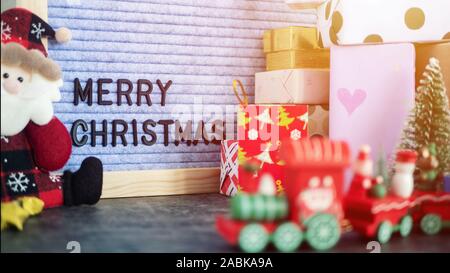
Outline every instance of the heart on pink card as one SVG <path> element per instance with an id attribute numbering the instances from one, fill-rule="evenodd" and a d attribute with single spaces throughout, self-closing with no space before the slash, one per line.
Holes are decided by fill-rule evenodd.
<path id="1" fill-rule="evenodd" d="M 341 88 L 337 91 L 337 95 L 339 100 L 343 105 L 347 111 L 350 116 L 365 100 L 367 96 L 367 92 L 361 89 L 356 89 L 353 94 L 347 89 L 345 88 Z"/>

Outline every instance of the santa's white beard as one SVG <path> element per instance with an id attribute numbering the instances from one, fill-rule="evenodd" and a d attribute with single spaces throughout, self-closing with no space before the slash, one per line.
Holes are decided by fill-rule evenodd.
<path id="1" fill-rule="evenodd" d="M 358 160 L 355 162 L 354 169 L 355 173 L 356 173 L 365 177 L 372 177 L 373 175 L 373 162 L 369 160 Z"/>
<path id="2" fill-rule="evenodd" d="M 26 127 L 30 120 L 39 125 L 44 125 L 50 122 L 54 113 L 51 99 L 47 96 L 38 96 L 34 98 L 22 98 L 16 95 L 11 95 L 4 90 L 2 85 L 1 90 L 1 136 L 12 136 L 18 134 Z"/>

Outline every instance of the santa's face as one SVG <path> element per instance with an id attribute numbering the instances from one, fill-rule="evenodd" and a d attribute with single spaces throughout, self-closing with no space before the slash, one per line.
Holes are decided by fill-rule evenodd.
<path id="1" fill-rule="evenodd" d="M 45 125 L 53 118 L 53 110 L 52 101 L 56 101 L 60 99 L 59 87 L 63 84 L 61 80 L 53 81 L 48 80 L 37 73 L 32 72 L 17 66 L 12 66 L 1 64 L 1 136 L 11 136 L 20 133 L 26 126 L 31 121 L 39 125 Z"/>
<path id="2" fill-rule="evenodd" d="M 12 95 L 23 95 L 23 90 L 27 89 L 27 85 L 30 83 L 31 77 L 31 72 L 23 69 L 19 67 L 15 67 L 5 66 L 1 65 L 2 77 L 1 81 L 2 85 L 2 90 L 4 90 L 8 93 Z"/>
<path id="3" fill-rule="evenodd" d="M 357 160 L 354 166 L 354 172 L 364 177 L 372 177 L 373 175 L 373 163 L 371 160 L 367 160 L 361 161 Z"/>

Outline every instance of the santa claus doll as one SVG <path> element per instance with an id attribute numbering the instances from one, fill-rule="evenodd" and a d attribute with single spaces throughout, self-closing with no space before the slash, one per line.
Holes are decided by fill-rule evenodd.
<path id="1" fill-rule="evenodd" d="M 373 162 L 370 156 L 371 150 L 368 145 L 364 145 L 360 148 L 354 167 L 354 174 L 348 194 L 350 195 L 348 196 L 383 197 L 387 194 L 383 184 L 383 179 L 381 176 L 373 177 Z"/>
<path id="2" fill-rule="evenodd" d="M 61 96 L 59 90 L 63 83 L 60 68 L 54 61 L 49 58 L 41 40 L 44 36 L 62 42 L 70 41 L 70 31 L 64 28 L 56 31 L 39 17 L 27 10 L 20 8 L 14 8 L 1 13 L 1 150 L 1 202 L 9 201 L 25 196 L 34 196 L 43 200 L 46 208 L 64 205 L 94 204 L 99 200 L 102 188 L 102 165 L 101 161 L 93 157 L 86 158 L 82 163 L 79 170 L 75 172 L 65 171 L 62 176 L 49 173 L 63 168 L 71 154 L 72 141 L 66 128 L 54 115 L 52 102 L 59 101 Z"/>

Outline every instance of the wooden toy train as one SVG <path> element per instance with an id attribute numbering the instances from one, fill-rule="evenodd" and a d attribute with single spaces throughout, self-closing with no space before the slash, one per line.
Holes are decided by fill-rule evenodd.
<path id="1" fill-rule="evenodd" d="M 283 143 L 281 153 L 286 163 L 285 195 L 275 195 L 275 189 L 271 189 L 272 182 L 266 178 L 261 178 L 259 193 L 239 193 L 231 198 L 231 216 L 218 216 L 216 222 L 217 231 L 230 245 L 238 245 L 244 252 L 262 252 L 271 242 L 277 250 L 284 252 L 296 251 L 304 240 L 315 250 L 327 250 L 337 244 L 342 233 L 344 223 L 349 222 L 354 230 L 368 237 L 376 237 L 381 244 L 389 241 L 393 232 L 398 231 L 403 238 L 411 233 L 414 223 L 418 223 L 425 234 L 436 234 L 444 227 L 450 227 L 450 193 L 443 191 L 438 192 L 412 191 L 409 172 L 414 171 L 415 152 L 401 151 L 397 154 L 396 175 L 392 178 L 391 192 L 387 193 L 380 178 L 372 178 L 372 162 L 369 158 L 369 150 L 366 146 L 360 150 L 355 166 L 355 174 L 349 192 L 344 197 L 343 188 L 344 171 L 350 164 L 350 150 L 345 142 L 333 141 L 323 138 L 312 138 L 303 140 Z"/>

